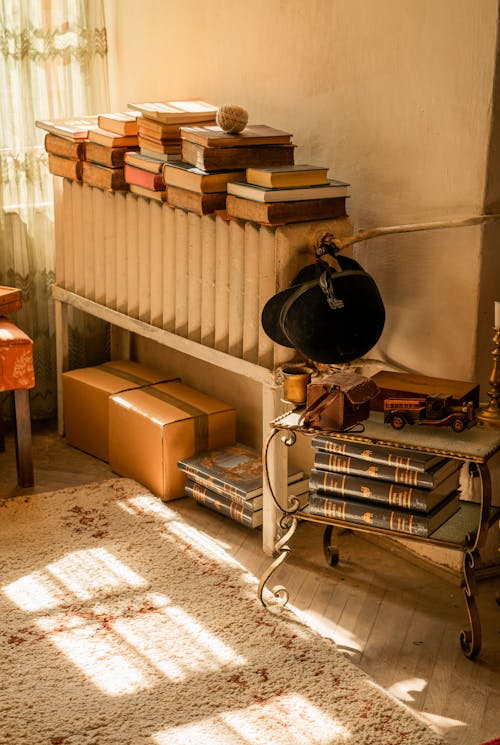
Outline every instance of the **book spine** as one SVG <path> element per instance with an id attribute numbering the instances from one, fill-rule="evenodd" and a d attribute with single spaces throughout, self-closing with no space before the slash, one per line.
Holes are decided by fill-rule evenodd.
<path id="1" fill-rule="evenodd" d="M 181 470 L 185 472 L 188 477 L 197 483 L 210 489 L 219 494 L 228 496 L 230 498 L 235 502 L 244 505 L 247 498 L 246 495 L 235 487 L 224 482 L 219 478 L 200 473 L 199 470 L 187 464 L 179 463 L 178 466 Z"/>
<path id="2" fill-rule="evenodd" d="M 211 171 L 234 169 L 241 169 L 254 166 L 264 165 L 268 166 L 277 165 L 291 165 L 294 161 L 294 145 L 264 146 L 260 147 L 222 148 L 208 148 L 183 140 L 182 145 L 182 160 L 193 164 L 202 170 Z"/>
<path id="3" fill-rule="evenodd" d="M 249 512 L 242 506 L 231 501 L 227 502 L 220 496 L 216 494 L 211 494 L 207 488 L 199 484 L 195 484 L 188 481 L 185 488 L 186 495 L 193 497 L 198 502 L 248 527 L 257 527 L 262 524 L 262 511 L 254 512 Z"/>
<path id="4" fill-rule="evenodd" d="M 47 152 L 57 156 L 79 160 L 85 160 L 85 155 L 86 143 L 81 141 L 76 142 L 48 133 L 45 137 L 45 149 Z"/>
<path id="5" fill-rule="evenodd" d="M 411 486 L 382 481 L 312 468 L 310 475 L 310 490 L 322 492 L 327 495 L 335 495 L 339 497 L 354 497 L 360 499 L 424 512 L 429 509 L 428 499 L 430 492 L 418 489 Z"/>
<path id="6" fill-rule="evenodd" d="M 361 476 L 413 486 L 424 488 L 431 488 L 435 485 L 431 473 L 425 472 L 420 472 L 396 466 L 392 466 L 375 463 L 346 455 L 316 450 L 314 458 L 314 465 L 317 469 L 353 475 Z"/>
<path id="7" fill-rule="evenodd" d="M 127 165 L 124 166 L 124 177 L 127 182 L 155 190 L 164 190 L 165 186 L 162 175 L 161 173 L 153 173 L 142 169 Z"/>
<path id="8" fill-rule="evenodd" d="M 388 448 L 378 448 L 367 444 L 350 441 L 337 440 L 328 436 L 320 435 L 316 435 L 311 441 L 312 446 L 322 451 L 355 457 L 365 460 L 389 466 L 422 472 L 426 469 L 426 462 L 414 457 L 410 454 L 404 454 L 397 450 L 392 451 Z"/>
<path id="9" fill-rule="evenodd" d="M 309 506 L 309 511 L 314 514 L 348 522 L 385 529 L 406 534 L 426 537 L 429 533 L 428 524 L 425 517 L 409 513 L 405 513 L 395 510 L 389 510 L 374 504 L 368 505 L 362 502 L 357 502 L 334 497 L 325 497 L 314 493 L 310 495 Z"/>

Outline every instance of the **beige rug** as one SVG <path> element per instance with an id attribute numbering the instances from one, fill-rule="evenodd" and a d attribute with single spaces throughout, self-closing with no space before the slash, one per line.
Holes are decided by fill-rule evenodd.
<path id="1" fill-rule="evenodd" d="M 256 597 L 256 582 L 213 540 L 187 524 L 175 511 L 175 503 L 164 504 L 132 480 L 116 479 L 88 486 L 4 501 L 0 507 L 0 741 L 1 745 L 246 745 L 434 745 L 441 742 L 410 711 L 378 687 L 324 639 L 306 627 L 286 609 L 265 610 Z"/>

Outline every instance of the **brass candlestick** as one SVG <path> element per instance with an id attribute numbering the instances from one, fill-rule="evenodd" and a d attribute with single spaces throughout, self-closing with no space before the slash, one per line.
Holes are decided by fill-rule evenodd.
<path id="1" fill-rule="evenodd" d="M 488 393 L 490 400 L 489 404 L 477 413 L 478 424 L 487 428 L 496 429 L 500 429 L 500 328 L 495 328 L 495 332 L 493 338 L 494 348 L 492 352 L 493 360 L 493 368 L 489 380 L 491 387 Z"/>

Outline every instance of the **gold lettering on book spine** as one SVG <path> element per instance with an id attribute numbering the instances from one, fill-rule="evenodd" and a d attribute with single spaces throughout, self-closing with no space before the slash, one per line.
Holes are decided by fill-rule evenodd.
<path id="1" fill-rule="evenodd" d="M 412 489 L 405 489 L 395 484 L 391 484 L 389 490 L 389 504 L 399 506 L 405 508 L 410 508 L 411 506 Z"/>
<path id="2" fill-rule="evenodd" d="M 414 471 L 408 470 L 404 468 L 396 467 L 395 470 L 395 479 L 402 483 L 413 485 L 417 485 L 418 472 Z"/>
<path id="3" fill-rule="evenodd" d="M 364 522 L 371 525 L 374 523 L 374 518 L 373 513 L 369 512 L 365 512 L 362 516 L 363 522 Z"/>
<path id="4" fill-rule="evenodd" d="M 348 473 L 350 472 L 350 467 L 351 457 L 340 457 L 335 454 L 330 454 L 328 457 L 328 468 L 334 471 Z"/>
<path id="5" fill-rule="evenodd" d="M 330 452 L 337 453 L 345 453 L 346 449 L 346 443 L 341 443 L 334 441 L 327 441 L 321 445 L 324 449 Z"/>
<path id="6" fill-rule="evenodd" d="M 405 457 L 398 455 L 388 454 L 388 464 L 406 469 L 409 468 L 411 461 L 410 457 Z"/>
<path id="7" fill-rule="evenodd" d="M 371 458 L 373 454 L 373 450 L 369 449 L 363 449 L 361 453 L 361 457 L 367 459 L 367 460 L 371 459 Z"/>

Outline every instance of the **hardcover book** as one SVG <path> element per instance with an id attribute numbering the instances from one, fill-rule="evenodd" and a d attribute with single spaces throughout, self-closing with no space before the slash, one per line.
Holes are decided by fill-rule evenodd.
<path id="1" fill-rule="evenodd" d="M 226 208 L 228 216 L 244 220 L 252 221 L 267 225 L 277 225 L 290 223 L 324 219 L 333 219 L 346 217 L 346 198 L 342 197 L 314 200 L 306 200 L 291 202 L 263 203 L 253 201 L 234 196 L 228 194 L 226 202 Z"/>
<path id="2" fill-rule="evenodd" d="M 131 147 L 138 146 L 138 139 L 137 134 L 123 135 L 113 133 L 97 127 L 89 131 L 88 137 L 89 141 L 111 147 L 117 147 L 122 146 Z"/>
<path id="3" fill-rule="evenodd" d="M 152 151 L 161 154 L 167 153 L 179 157 L 181 150 L 181 140 L 176 140 L 162 141 L 154 138 L 144 137 L 141 133 L 138 136 L 138 143 L 140 148 Z"/>
<path id="4" fill-rule="evenodd" d="M 112 113 L 98 114 L 98 128 L 121 135 L 137 135 L 137 119 L 139 115 L 138 112 L 110 112 Z"/>
<path id="5" fill-rule="evenodd" d="M 143 115 L 139 116 L 137 121 L 138 127 L 138 134 L 152 139 L 156 139 L 161 141 L 166 140 L 174 140 L 180 142 L 181 138 L 180 131 L 182 124 L 169 124 L 153 119 L 145 118 Z"/>
<path id="6" fill-rule="evenodd" d="M 83 165 L 82 181 L 89 185 L 112 191 L 128 190 L 128 185 L 124 178 L 123 168 L 111 168 L 85 161 L 84 160 Z"/>
<path id="7" fill-rule="evenodd" d="M 290 144 L 229 147 L 208 147 L 182 139 L 182 160 L 190 163 L 200 169 L 208 171 L 227 170 L 233 169 L 242 170 L 250 166 L 265 165 L 292 164 L 294 159 L 294 151 L 295 145 Z"/>
<path id="8" fill-rule="evenodd" d="M 82 180 L 83 169 L 84 161 L 62 157 L 49 153 L 48 156 L 48 164 L 50 173 L 54 175 L 59 176 L 73 180 Z"/>
<path id="9" fill-rule="evenodd" d="M 389 509 L 377 504 L 360 502 L 333 496 L 328 496 L 312 493 L 309 500 L 308 511 L 313 514 L 351 523 L 384 529 L 415 536 L 428 537 L 453 515 L 459 508 L 458 492 L 454 492 L 431 511 L 427 513 L 415 513 L 408 511 Z"/>
<path id="10" fill-rule="evenodd" d="M 319 186 L 276 188 L 262 187 L 251 184 L 232 181 L 228 184 L 227 190 L 229 194 L 251 200 L 261 202 L 298 201 L 312 199 L 322 199 L 347 196 L 349 192 L 349 184 L 339 181 L 333 180 L 329 180 L 328 184 Z"/>
<path id="11" fill-rule="evenodd" d="M 140 168 L 154 173 L 162 173 L 163 161 L 154 156 L 154 158 L 137 151 L 131 151 L 129 148 L 124 155 L 124 164 Z"/>
<path id="12" fill-rule="evenodd" d="M 314 456 L 314 465 L 317 469 L 359 476 L 365 476 L 370 478 L 425 488 L 432 489 L 439 485 L 448 476 L 461 468 L 462 462 L 456 459 L 443 458 L 427 470 L 421 472 L 401 467 L 375 463 L 365 459 L 355 458 L 344 454 L 330 453 L 318 448 Z"/>
<path id="13" fill-rule="evenodd" d="M 88 139 L 89 132 L 97 127 L 98 118 L 97 115 L 77 118 L 46 120 L 35 120 L 35 126 L 49 132 L 73 141 Z"/>
<path id="14" fill-rule="evenodd" d="M 326 185 L 328 182 L 328 168 L 323 166 L 316 166 L 308 164 L 294 164 L 290 166 L 281 165 L 255 168 L 251 167 L 247 169 L 246 179 L 248 183 L 254 184 L 258 186 L 274 188 L 301 187 L 316 185 Z"/>
<path id="15" fill-rule="evenodd" d="M 145 117 L 158 120 L 167 123 L 182 123 L 187 124 L 191 122 L 208 121 L 214 121 L 218 106 L 212 104 L 201 99 L 187 99 L 183 100 L 172 100 L 160 102 L 149 102 L 129 103 L 128 107 L 139 112 Z"/>
<path id="16" fill-rule="evenodd" d="M 336 439 L 334 435 L 319 433 L 312 438 L 311 443 L 312 447 L 325 451 L 353 457 L 384 465 L 419 471 L 425 471 L 444 459 L 442 455 L 414 452 L 402 449 L 382 447 L 349 440 Z"/>
<path id="17" fill-rule="evenodd" d="M 234 520 L 248 527 L 255 528 L 261 526 L 263 521 L 263 509 L 252 509 L 246 506 L 236 503 L 229 497 L 223 494 L 218 493 L 201 484 L 189 480 L 186 482 L 185 491 L 186 495 L 194 498 L 197 502 Z"/>
<path id="18" fill-rule="evenodd" d="M 170 206 L 182 209 L 200 215 L 210 214 L 217 210 L 224 210 L 226 202 L 226 192 L 202 193 L 168 185 L 167 192 L 167 201 Z"/>
<path id="19" fill-rule="evenodd" d="M 460 481 L 460 467 L 452 473 L 433 489 L 425 489 L 412 486 L 379 480 L 361 476 L 356 476 L 317 469 L 313 467 L 310 474 L 310 489 L 323 495 L 347 498 L 353 497 L 360 501 L 384 504 L 401 508 L 425 513 L 431 510 L 451 493 L 458 489 Z"/>
<path id="20" fill-rule="evenodd" d="M 69 158 L 76 160 L 85 160 L 85 155 L 87 142 L 85 140 L 73 141 L 55 134 L 47 133 L 44 142 L 46 152 L 60 157 Z"/>
<path id="21" fill-rule="evenodd" d="M 165 191 L 165 186 L 161 173 L 155 173 L 133 166 L 126 164 L 124 167 L 124 178 L 127 183 L 142 186 L 155 191 Z"/>
<path id="22" fill-rule="evenodd" d="M 211 125 L 196 127 L 181 127 L 181 138 L 207 147 L 225 147 L 248 146 L 270 144 L 287 144 L 291 142 L 291 134 L 281 130 L 276 129 L 264 124 L 259 125 L 250 125 L 238 133 L 231 134 L 226 132 L 216 125 Z"/>
<path id="23" fill-rule="evenodd" d="M 126 152 L 129 152 L 130 148 L 125 146 L 117 147 L 112 147 L 92 142 L 88 142 L 86 145 L 86 160 L 108 167 L 113 168 L 123 167 Z"/>
<path id="24" fill-rule="evenodd" d="M 166 202 L 167 196 L 167 190 L 158 191 L 145 187 L 135 184 L 129 184 L 129 191 L 134 194 L 150 199 L 154 199 L 161 202 Z"/>
<path id="25" fill-rule="evenodd" d="M 208 172 L 195 167 L 192 164 L 177 160 L 168 162 L 163 165 L 163 176 L 165 184 L 184 188 L 193 191 L 207 193 L 226 191 L 228 182 L 232 180 L 238 180 L 245 177 L 245 171 L 241 170 L 237 171 L 233 170 L 228 171 Z"/>
<path id="26" fill-rule="evenodd" d="M 251 447 L 241 443 L 236 443 L 226 447 L 204 452 L 178 462 L 178 467 L 187 474 L 190 479 L 226 494 L 230 497 L 239 497 L 244 500 L 251 499 L 262 494 L 263 490 L 263 466 L 261 453 Z M 289 465 L 288 484 L 301 480 L 303 472 Z"/>

